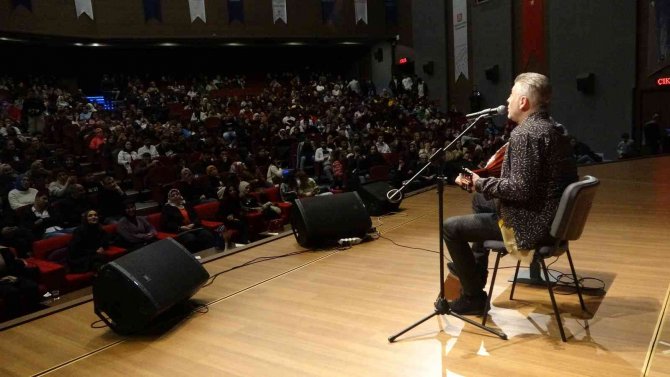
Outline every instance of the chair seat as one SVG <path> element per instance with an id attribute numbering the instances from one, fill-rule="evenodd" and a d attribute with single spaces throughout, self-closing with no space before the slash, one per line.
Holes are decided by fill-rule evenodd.
<path id="1" fill-rule="evenodd" d="M 125 248 L 113 245 L 112 245 L 105 249 L 103 253 L 107 259 L 108 260 L 113 260 L 127 253 L 127 251 Z"/>
<path id="2" fill-rule="evenodd" d="M 535 251 L 537 256 L 541 256 L 545 258 L 559 255 L 565 252 L 568 247 L 568 241 L 564 241 L 557 247 L 553 244 L 549 245 L 545 245 L 538 247 Z M 503 241 L 495 240 L 488 240 L 484 242 L 483 247 L 490 250 L 501 253 L 501 252 L 506 254 L 507 252 Z"/>
<path id="3" fill-rule="evenodd" d="M 161 240 L 169 238 L 173 238 L 177 235 L 173 233 L 162 232 L 158 231 L 156 235 L 157 240 Z"/>
<path id="4" fill-rule="evenodd" d="M 483 247 L 486 249 L 495 250 L 493 251 L 499 252 L 505 250 L 506 252 L 506 249 L 503 241 L 493 240 L 488 240 L 484 242 Z"/>
<path id="5" fill-rule="evenodd" d="M 205 228 L 210 230 L 214 230 L 224 224 L 223 223 L 223 222 L 214 221 L 202 220 L 201 221 L 201 225 Z"/>

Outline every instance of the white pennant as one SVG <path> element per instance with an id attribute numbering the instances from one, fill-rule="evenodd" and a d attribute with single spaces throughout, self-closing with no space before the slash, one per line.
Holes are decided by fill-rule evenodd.
<path id="1" fill-rule="evenodd" d="M 279 21 L 280 19 L 285 23 L 287 23 L 287 17 L 286 0 L 272 0 L 273 14 L 273 22 L 276 23 L 278 19 Z"/>
<path id="2" fill-rule="evenodd" d="M 189 4 L 190 12 L 191 22 L 194 22 L 196 18 L 201 18 L 202 21 L 206 23 L 206 17 L 205 0 L 189 0 Z"/>
<path id="3" fill-rule="evenodd" d="M 354 0 L 355 12 L 355 23 L 358 23 L 359 20 L 361 20 L 366 24 L 368 24 L 368 17 L 367 0 Z"/>
<path id="4" fill-rule="evenodd" d="M 78 18 L 83 14 L 88 15 L 93 21 L 94 17 L 92 5 L 92 0 L 74 0 L 75 4 L 77 18 Z"/>
<path id="5" fill-rule="evenodd" d="M 454 80 L 457 82 L 461 74 L 463 75 L 466 80 L 469 76 L 468 49 L 468 41 L 467 0 L 453 0 L 452 6 L 453 12 L 453 28 L 454 50 Z"/>

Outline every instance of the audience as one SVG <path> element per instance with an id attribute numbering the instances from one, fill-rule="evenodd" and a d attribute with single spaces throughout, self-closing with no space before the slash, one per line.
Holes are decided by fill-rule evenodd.
<path id="1" fill-rule="evenodd" d="M 248 242 L 251 237 L 244 213 L 261 211 L 266 221 L 279 218 L 282 211 L 263 194 L 263 189 L 279 184 L 282 200 L 291 202 L 300 197 L 316 195 L 324 191 L 353 190 L 368 179 L 371 166 L 390 165 L 395 185 L 399 185 L 428 161 L 417 156 L 419 146 L 434 149 L 458 133 L 465 119 L 458 112 L 440 113 L 417 89 L 418 78 L 393 79 L 392 93 L 385 89 L 378 94 L 370 81 L 350 78 L 346 81 L 334 75 L 311 72 L 299 74 L 268 75 L 266 82 L 255 82 L 242 77 L 209 79 L 194 77 L 183 80 L 167 77 L 154 82 L 133 77 L 106 76 L 107 85 L 113 81 L 115 106 L 109 110 L 88 102 L 81 92 L 70 92 L 36 76 L 27 80 L 4 79 L 9 97 L 0 109 L 0 199 L 3 211 L 0 244 L 14 247 L 20 256 L 30 255 L 32 241 L 49 233 L 48 229 L 76 227 L 67 260 L 72 272 L 93 271 L 104 261 L 101 250 L 111 242 L 99 223 L 118 223 L 117 231 L 125 247 L 133 249 L 152 241 L 154 232 L 143 217 L 135 215 L 136 207 L 125 206 L 127 189 L 150 189 L 156 201 L 168 199 L 161 212 L 161 226 L 194 252 L 213 246 L 213 234 L 202 227 L 192 206 L 202 201 L 219 199 L 218 218 L 224 222 L 226 241 Z M 495 152 L 494 141 L 502 145 L 510 133 L 491 125 L 470 147 L 456 146 L 450 162 L 456 169 L 463 164 L 476 164 Z M 29 117 L 11 116 L 30 98 L 30 108 L 40 110 Z M 36 218 L 19 220 L 16 210 L 23 207 Z M 433 170 L 421 176 L 428 183 L 433 182 Z M 50 196 L 35 196 L 47 189 Z M 230 95 L 231 89 L 243 94 Z"/>

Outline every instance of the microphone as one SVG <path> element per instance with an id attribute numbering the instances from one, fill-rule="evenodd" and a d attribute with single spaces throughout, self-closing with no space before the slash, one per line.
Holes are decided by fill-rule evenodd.
<path id="1" fill-rule="evenodd" d="M 467 113 L 466 118 L 475 118 L 481 116 L 492 116 L 499 115 L 505 113 L 506 109 L 507 108 L 503 105 L 499 106 L 500 107 L 487 109 L 474 113 L 468 114 Z"/>

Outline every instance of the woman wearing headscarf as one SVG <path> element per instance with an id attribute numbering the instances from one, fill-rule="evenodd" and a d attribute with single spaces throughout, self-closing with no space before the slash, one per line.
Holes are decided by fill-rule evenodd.
<path id="1" fill-rule="evenodd" d="M 99 217 L 97 211 L 93 210 L 87 210 L 82 217 L 82 224 L 74 230 L 72 240 L 69 246 L 68 259 L 69 272 L 78 273 L 97 270 L 105 261 L 103 254 L 104 249 L 108 247 L 110 243 L 109 235 L 103 229 L 99 222 Z"/>
<path id="2" fill-rule="evenodd" d="M 157 240 L 156 236 L 158 231 L 149 223 L 145 216 L 136 216 L 136 207 L 134 202 L 126 202 L 125 205 L 124 217 L 117 223 L 117 232 L 121 238 L 124 247 L 129 251 L 135 250 L 144 246 Z"/>
<path id="3" fill-rule="evenodd" d="M 314 179 L 308 176 L 303 170 L 299 170 L 295 176 L 297 181 L 298 195 L 301 198 L 306 197 L 310 197 L 319 194 L 319 188 Z"/>
<path id="4" fill-rule="evenodd" d="M 279 218 L 281 214 L 281 209 L 273 204 L 264 197 L 264 195 L 259 195 L 261 202 L 255 196 L 250 194 L 250 186 L 249 182 L 243 181 L 239 185 L 239 199 L 242 210 L 247 212 L 260 211 L 266 220 L 271 220 Z"/>
<path id="5" fill-rule="evenodd" d="M 191 252 L 194 253 L 214 246 L 215 241 L 214 237 L 208 230 L 201 228 L 200 220 L 197 215 L 192 206 L 185 201 L 178 189 L 171 189 L 168 193 L 168 200 L 162 211 L 161 218 L 161 227 L 163 231 L 173 233 L 178 233 L 178 237 L 174 238 Z"/>

